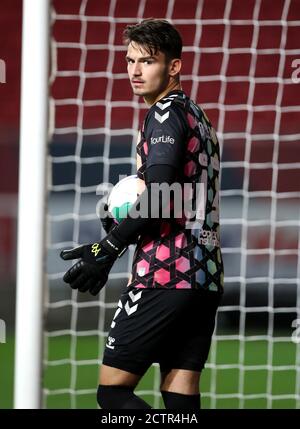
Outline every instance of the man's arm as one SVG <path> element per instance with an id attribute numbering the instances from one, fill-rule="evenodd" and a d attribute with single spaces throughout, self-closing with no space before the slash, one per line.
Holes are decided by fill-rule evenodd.
<path id="1" fill-rule="evenodd" d="M 166 182 L 169 186 L 178 180 L 179 169 L 182 163 L 188 129 L 185 114 L 174 102 L 170 103 L 169 99 L 162 100 L 151 108 L 145 127 L 145 135 L 148 146 L 148 152 L 145 175 L 146 188 L 130 211 L 127 218 L 122 221 L 114 230 L 115 235 L 124 241 L 129 243 L 134 241 L 143 230 L 150 227 L 153 221 L 159 219 L 163 209 L 169 204 L 169 199 L 162 200 L 158 187 L 150 186 L 155 183 L 159 185 Z M 131 214 L 137 212 L 139 206 L 147 208 L 146 213 L 143 213 L 143 217 L 135 217 Z M 157 204 L 150 204 L 154 201 Z M 162 111 L 164 115 L 162 120 Z"/>
<path id="2" fill-rule="evenodd" d="M 101 242 L 82 246 L 69 250 L 61 251 L 61 257 L 65 260 L 80 258 L 80 260 L 68 270 L 64 277 L 64 281 L 72 287 L 83 292 L 89 290 L 91 294 L 96 295 L 107 282 L 108 275 L 117 257 L 121 255 L 129 244 L 146 228 L 150 227 L 153 219 L 157 220 L 167 202 L 160 199 L 158 187 L 152 188 L 151 184 L 155 183 L 159 184 L 166 183 L 170 185 L 176 181 L 184 150 L 186 138 L 186 125 L 176 108 L 164 109 L 164 120 L 161 119 L 154 106 L 146 127 L 145 133 L 148 144 L 148 154 L 145 174 L 147 191 L 143 192 L 129 213 L 128 217 L 115 227 L 109 233 Z M 130 216 L 131 211 L 136 210 L 139 203 L 148 208 L 147 216 L 138 218 Z M 157 201 L 152 214 L 150 210 L 153 200 Z"/>
<path id="3" fill-rule="evenodd" d="M 70 285 L 72 289 L 77 289 L 82 292 L 89 290 L 92 295 L 96 295 L 106 283 L 108 278 L 109 273 L 117 257 L 121 255 L 130 243 L 134 242 L 143 230 L 150 227 L 153 220 L 151 217 L 157 219 L 167 202 L 162 202 L 159 193 L 151 188 L 151 183 L 165 183 L 172 184 L 175 180 L 178 171 L 173 167 L 166 165 L 159 166 L 153 166 L 148 169 L 147 189 L 142 193 L 137 201 L 130 211 L 127 218 L 122 221 L 118 226 L 113 227 L 105 238 L 99 243 L 95 243 L 81 246 L 68 250 L 62 250 L 61 255 L 62 259 L 66 260 L 79 259 L 64 275 L 63 280 Z M 134 210 L 138 210 L 138 204 L 143 204 L 149 211 L 146 217 L 133 218 L 129 214 Z M 154 205 L 154 209 L 151 213 L 151 202 L 154 198 L 159 204 Z"/>
<path id="4" fill-rule="evenodd" d="M 150 227 L 154 220 L 159 219 L 162 212 L 167 206 L 169 202 L 167 199 L 163 200 L 158 188 L 150 185 L 155 183 L 159 185 L 166 183 L 170 185 L 176 181 L 178 173 L 177 169 L 169 165 L 161 164 L 163 165 L 153 165 L 147 169 L 147 178 L 146 189 L 140 196 L 129 212 L 127 217 L 117 226 L 113 229 L 113 233 L 121 240 L 128 243 L 128 244 L 134 242 L 140 234 L 146 228 Z M 141 216 L 137 217 L 131 215 L 138 212 L 140 207 L 146 208 L 146 212 Z"/>

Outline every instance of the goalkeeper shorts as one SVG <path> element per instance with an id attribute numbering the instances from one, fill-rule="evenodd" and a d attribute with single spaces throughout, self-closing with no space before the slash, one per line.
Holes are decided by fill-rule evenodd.
<path id="1" fill-rule="evenodd" d="M 159 363 L 162 372 L 168 371 L 172 369 L 183 369 L 197 371 L 202 371 L 208 356 L 212 337 L 214 329 L 216 312 L 222 296 L 215 292 L 210 292 L 190 289 L 172 290 L 158 289 L 135 289 L 129 288 L 121 296 L 108 336 L 103 357 L 103 364 L 136 374 L 143 375 L 153 362 Z"/>

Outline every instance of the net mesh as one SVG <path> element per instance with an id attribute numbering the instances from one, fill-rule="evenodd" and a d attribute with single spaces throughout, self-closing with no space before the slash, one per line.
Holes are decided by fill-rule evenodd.
<path id="1" fill-rule="evenodd" d="M 87 408 L 96 407 L 95 395 L 98 382 L 98 368 L 110 323 L 117 305 L 120 292 L 126 285 L 131 265 L 133 248 L 114 266 L 109 282 L 96 299 L 70 290 L 61 280 L 67 265 L 58 258 L 61 249 L 100 239 L 103 233 L 95 210 L 101 195 L 100 183 L 116 183 L 121 175 L 135 174 L 135 148 L 137 132 L 147 109 L 141 100 L 132 94 L 127 78 L 122 33 L 125 26 L 147 17 L 167 18 L 179 29 L 184 40 L 182 82 L 183 88 L 206 112 L 217 131 L 222 151 L 221 208 L 221 232 L 225 269 L 225 295 L 219 311 L 209 359 L 201 381 L 203 408 L 300 408 L 300 355 L 297 332 L 300 303 L 299 225 L 300 141 L 299 116 L 300 84 L 292 77 L 295 61 L 299 56 L 300 18 L 299 2 L 295 0 L 245 0 L 242 8 L 238 0 L 170 0 L 163 2 L 156 0 L 106 0 L 53 1 L 51 13 L 51 58 L 49 116 L 49 161 L 47 271 L 48 288 L 45 303 L 44 407 Z M 153 365 L 136 391 L 155 407 L 161 407 L 158 366 Z"/>

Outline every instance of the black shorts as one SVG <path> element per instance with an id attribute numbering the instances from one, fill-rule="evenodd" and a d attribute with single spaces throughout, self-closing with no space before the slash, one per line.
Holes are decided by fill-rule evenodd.
<path id="1" fill-rule="evenodd" d="M 121 297 L 108 336 L 103 358 L 103 364 L 136 374 L 143 375 L 152 363 L 156 362 L 160 364 L 161 372 L 167 372 L 172 369 L 184 369 L 198 371 L 202 371 L 208 356 L 214 327 L 217 308 L 220 302 L 220 295 L 214 292 L 207 292 L 196 290 L 190 290 L 135 289 L 128 289 Z"/>

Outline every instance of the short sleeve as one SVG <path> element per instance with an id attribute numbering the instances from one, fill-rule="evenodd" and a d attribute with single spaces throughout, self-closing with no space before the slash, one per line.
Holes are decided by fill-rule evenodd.
<path id="1" fill-rule="evenodd" d="M 174 101 L 170 101 L 166 98 L 155 104 L 149 112 L 144 131 L 148 147 L 148 154 L 146 164 L 146 168 L 154 165 L 165 164 L 178 168 L 182 161 L 188 129 L 184 112 L 180 107 L 176 106 Z"/>

